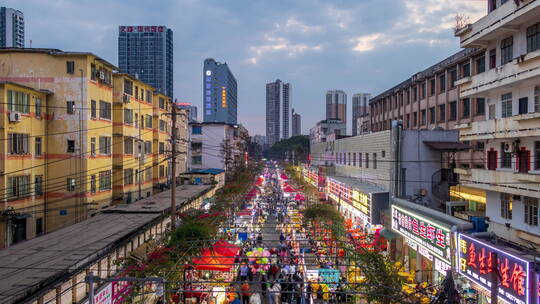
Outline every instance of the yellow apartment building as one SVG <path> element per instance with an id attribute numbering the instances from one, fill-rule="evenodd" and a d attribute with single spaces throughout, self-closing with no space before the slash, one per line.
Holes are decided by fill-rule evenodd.
<path id="1" fill-rule="evenodd" d="M 47 122 L 50 118 L 47 113 L 46 105 L 51 95 L 49 91 L 33 89 L 29 87 L 9 82 L 0 82 L 0 126 L 1 134 L 0 147 L 1 151 L 0 166 L 0 193 L 2 205 L 0 209 L 0 248 L 28 239 L 44 233 L 46 216 L 45 177 L 47 173 L 46 163 L 47 143 Z"/>
<path id="2" fill-rule="evenodd" d="M 113 91 L 112 72 L 117 68 L 103 59 L 91 53 L 81 52 L 66 52 L 54 49 L 0 49 L 0 80 L 22 84 L 38 90 L 48 90 L 55 93 L 48 96 L 46 106 L 48 122 L 46 130 L 47 134 L 46 158 L 47 162 L 46 193 L 44 194 L 47 200 L 43 222 L 45 233 L 85 219 L 89 215 L 110 204 L 112 196 L 112 134 L 113 130 L 112 111 Z"/>
<path id="3" fill-rule="evenodd" d="M 161 93 L 155 93 L 153 101 L 153 117 L 154 121 L 153 146 L 154 153 L 153 178 L 153 182 L 155 190 L 158 191 L 166 186 L 168 182 L 171 150 L 170 138 L 171 130 L 171 122 L 172 118 L 170 114 L 171 110 L 171 98 Z"/>
<path id="4" fill-rule="evenodd" d="M 156 150 L 153 146 L 154 135 L 156 131 L 153 104 L 155 89 L 141 81 L 126 74 L 117 73 L 113 75 L 114 89 L 114 101 L 113 160 L 113 197 L 115 202 L 128 203 L 152 195 L 154 168 L 154 154 Z"/>

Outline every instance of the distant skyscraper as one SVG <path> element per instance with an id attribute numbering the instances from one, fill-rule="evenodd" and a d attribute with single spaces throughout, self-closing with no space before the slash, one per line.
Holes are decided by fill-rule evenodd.
<path id="1" fill-rule="evenodd" d="M 24 48 L 25 31 L 24 28 L 25 25 L 24 20 L 24 16 L 22 12 L 11 8 L 0 7 L 0 47 L 5 48 Z"/>
<path id="2" fill-rule="evenodd" d="M 340 120 L 346 124 L 347 120 L 347 110 L 346 112 L 347 104 L 347 96 L 345 92 L 341 90 L 331 90 L 326 92 L 326 120 Z"/>
<path id="3" fill-rule="evenodd" d="M 358 118 L 368 115 L 369 111 L 369 101 L 371 98 L 371 94 L 367 93 L 359 93 L 353 95 L 352 100 L 352 135 L 355 136 L 358 134 Z"/>
<path id="4" fill-rule="evenodd" d="M 292 110 L 292 136 L 297 136 L 301 135 L 301 115 L 297 113 L 296 114 L 293 108 Z"/>
<path id="5" fill-rule="evenodd" d="M 290 83 L 284 83 L 278 79 L 274 82 L 268 83 L 266 85 L 266 140 L 268 145 L 272 145 L 280 140 L 289 138 L 291 121 L 291 107 L 292 103 L 291 98 L 291 91 L 292 89 Z"/>
<path id="6" fill-rule="evenodd" d="M 226 63 L 217 62 L 213 59 L 209 58 L 204 61 L 203 74 L 203 112 L 204 122 L 219 122 L 231 124 L 237 124 L 237 81 Z"/>
<path id="7" fill-rule="evenodd" d="M 118 59 L 121 72 L 127 73 L 151 85 L 159 91 L 173 98 L 173 31 L 164 26 L 119 26 L 118 51 Z"/>
<path id="8" fill-rule="evenodd" d="M 188 111 L 189 115 L 189 122 L 192 123 L 198 122 L 198 118 L 197 107 L 188 102 L 179 102 L 175 104 L 177 104 L 179 108 L 183 109 Z"/>

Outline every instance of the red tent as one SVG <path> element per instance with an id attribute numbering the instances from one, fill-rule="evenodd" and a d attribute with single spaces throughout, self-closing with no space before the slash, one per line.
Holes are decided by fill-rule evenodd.
<path id="1" fill-rule="evenodd" d="M 288 185 L 282 190 L 285 192 L 295 192 L 296 190 L 292 187 L 289 185 Z"/>
<path id="2" fill-rule="evenodd" d="M 225 271 L 229 271 L 234 264 L 235 257 L 238 253 L 240 249 L 239 247 L 229 243 L 225 241 L 218 241 L 210 248 L 205 248 L 199 257 L 191 259 L 194 265 L 194 269 L 199 270 L 208 270 Z"/>
<path id="3" fill-rule="evenodd" d="M 281 179 L 286 180 L 290 179 L 284 174 L 282 174 L 280 175 Z"/>
<path id="4" fill-rule="evenodd" d="M 294 200 L 300 201 L 304 201 L 305 199 L 305 197 L 301 194 L 299 193 L 295 196 Z"/>

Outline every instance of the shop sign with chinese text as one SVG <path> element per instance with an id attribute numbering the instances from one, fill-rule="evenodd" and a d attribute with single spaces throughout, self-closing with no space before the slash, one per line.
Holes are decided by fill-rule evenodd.
<path id="1" fill-rule="evenodd" d="M 438 224 L 423 217 L 415 214 L 393 204 L 392 209 L 392 229 L 406 238 L 415 242 L 424 247 L 432 253 L 440 258 L 446 263 L 451 264 L 451 252 L 450 229 Z"/>
<path id="2" fill-rule="evenodd" d="M 496 248 L 489 244 L 473 238 L 467 235 L 459 234 L 458 239 L 458 272 L 473 282 L 489 291 L 491 290 L 492 282 L 491 283 L 495 255 L 496 253 L 499 274 L 498 285 L 498 294 L 500 298 L 509 303 L 522 304 L 529 304 L 529 289 L 528 284 L 530 275 L 529 268 L 529 262 L 521 258 Z"/>

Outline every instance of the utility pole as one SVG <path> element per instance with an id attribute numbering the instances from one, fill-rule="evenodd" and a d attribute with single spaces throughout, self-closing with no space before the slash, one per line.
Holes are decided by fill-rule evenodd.
<path id="1" fill-rule="evenodd" d="M 498 304 L 498 294 L 499 274 L 500 276 L 498 269 L 498 256 L 496 252 L 492 252 L 491 255 L 492 262 L 491 273 L 491 304 Z"/>
<path id="2" fill-rule="evenodd" d="M 172 158 L 171 169 L 172 180 L 171 189 L 171 231 L 174 231 L 175 227 L 176 200 L 175 194 L 176 182 L 176 148 L 177 126 L 176 128 L 177 112 L 176 103 L 173 103 L 172 108 L 172 130 L 171 134 L 172 155 L 171 160 Z"/>

